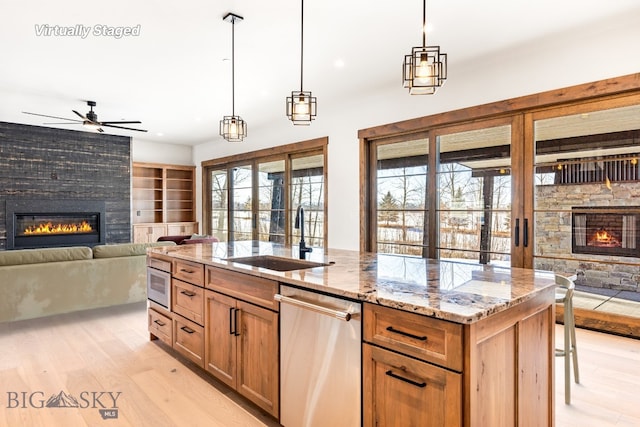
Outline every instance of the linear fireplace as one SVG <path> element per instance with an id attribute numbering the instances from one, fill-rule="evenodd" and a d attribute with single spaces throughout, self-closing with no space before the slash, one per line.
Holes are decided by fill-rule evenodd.
<path id="1" fill-rule="evenodd" d="M 78 245 L 87 246 L 92 246 L 105 243 L 105 203 L 101 201 L 73 200 L 7 200 L 6 205 L 7 233 L 7 249 L 41 248 L 46 247 L 74 246 Z"/>
<path id="2" fill-rule="evenodd" d="M 633 257 L 640 257 L 640 207 L 572 207 L 572 252 L 577 253 Z"/>

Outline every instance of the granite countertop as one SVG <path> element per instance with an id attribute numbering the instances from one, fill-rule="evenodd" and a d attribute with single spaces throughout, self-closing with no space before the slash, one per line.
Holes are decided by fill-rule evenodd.
<path id="1" fill-rule="evenodd" d="M 282 272 L 236 263 L 226 259 L 260 255 L 272 255 L 298 259 L 298 248 L 266 242 L 250 241 L 225 243 L 197 244 L 149 248 L 150 253 L 156 253 L 248 274 L 352 299 L 374 303 L 464 324 L 472 323 L 532 298 L 545 289 L 555 286 L 555 281 L 552 273 L 528 269 L 480 265 L 457 262 L 344 250 L 328 249 L 323 252 L 317 248 L 307 256 L 307 260 L 332 264 L 328 266 Z"/>

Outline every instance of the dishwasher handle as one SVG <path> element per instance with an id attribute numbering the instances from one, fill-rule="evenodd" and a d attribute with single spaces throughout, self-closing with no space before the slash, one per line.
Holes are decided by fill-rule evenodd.
<path id="1" fill-rule="evenodd" d="M 337 310 L 319 305 L 300 300 L 295 298 L 289 297 L 279 294 L 275 294 L 273 299 L 279 302 L 288 304 L 313 311 L 333 317 L 347 322 L 351 320 L 352 314 L 348 312 Z"/>

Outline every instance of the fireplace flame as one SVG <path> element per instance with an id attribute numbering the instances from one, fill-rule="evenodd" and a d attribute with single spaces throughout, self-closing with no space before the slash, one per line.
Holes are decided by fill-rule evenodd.
<path id="1" fill-rule="evenodd" d="M 610 233 L 603 229 L 603 230 L 596 231 L 595 237 L 596 241 L 606 243 L 610 242 L 613 238 L 613 237 Z"/>
<path id="2" fill-rule="evenodd" d="M 85 221 L 79 223 L 63 224 L 54 224 L 51 222 L 44 223 L 27 227 L 24 231 L 24 235 L 45 234 L 60 234 L 81 233 L 85 233 L 93 231 L 93 229 L 89 223 Z"/>

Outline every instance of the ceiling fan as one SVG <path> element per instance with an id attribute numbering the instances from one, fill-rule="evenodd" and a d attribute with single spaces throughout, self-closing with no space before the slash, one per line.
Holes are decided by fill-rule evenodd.
<path id="1" fill-rule="evenodd" d="M 129 130 L 144 132 L 148 131 L 143 129 L 138 129 L 122 126 L 122 124 L 140 124 L 140 121 L 98 121 L 98 115 L 92 110 L 96 105 L 96 101 L 87 101 L 87 104 L 91 110 L 84 115 L 75 110 L 71 110 L 83 120 L 65 118 L 28 112 L 24 112 L 22 113 L 27 114 L 44 117 L 65 120 L 70 122 L 54 123 L 43 123 L 46 124 L 81 124 L 88 129 L 100 132 L 104 132 L 103 127 L 108 127 Z"/>

